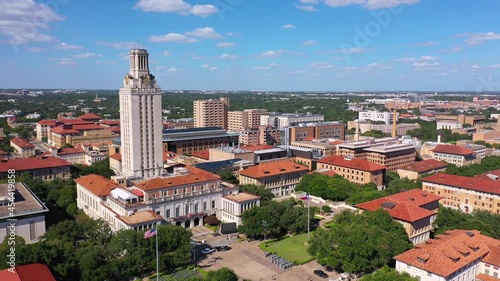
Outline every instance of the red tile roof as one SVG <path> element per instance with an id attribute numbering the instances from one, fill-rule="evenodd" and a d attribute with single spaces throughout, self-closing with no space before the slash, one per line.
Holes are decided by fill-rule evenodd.
<path id="1" fill-rule="evenodd" d="M 98 196 L 106 196 L 110 194 L 112 190 L 118 188 L 123 188 L 113 181 L 103 176 L 98 175 L 94 174 L 83 176 L 74 180 L 77 183 L 86 189 Z"/>
<path id="2" fill-rule="evenodd" d="M 266 163 L 261 163 L 260 165 L 252 166 L 240 171 L 240 175 L 252 178 L 261 178 L 290 173 L 297 172 L 305 172 L 310 170 L 306 167 L 289 160 L 284 161 L 278 161 Z"/>
<path id="3" fill-rule="evenodd" d="M 240 192 L 237 194 L 229 194 L 225 196 L 224 197 L 224 198 L 234 202 L 241 203 L 245 202 L 250 201 L 256 200 L 261 198 L 260 196 L 247 192 Z"/>
<path id="4" fill-rule="evenodd" d="M 62 159 L 54 157 L 40 157 L 36 158 L 21 158 L 8 160 L 4 160 L 0 162 L 0 172 L 6 172 L 10 169 L 13 169 L 19 172 L 21 171 L 25 171 L 37 169 L 42 169 L 60 167 L 67 167 L 72 166 L 72 164 Z"/>
<path id="5" fill-rule="evenodd" d="M 461 269 L 477 260 L 492 254 L 493 256 L 498 254 L 491 251 L 492 248 L 497 249 L 500 247 L 500 241 L 481 234 L 476 230 L 452 230 L 443 235 L 438 235 L 435 239 L 429 240 L 424 244 L 415 245 L 415 248 L 394 257 L 396 260 L 424 270 L 445 278 L 455 273 Z"/>
<path id="6" fill-rule="evenodd" d="M 200 158 L 200 159 L 209 160 L 209 151 L 207 150 L 201 150 L 199 151 L 194 152 L 190 155 L 193 157 Z"/>
<path id="7" fill-rule="evenodd" d="M 75 134 L 80 133 L 80 132 L 76 130 L 71 128 L 72 129 L 65 128 L 64 124 L 59 126 L 51 129 L 51 132 L 53 132 L 57 134 Z"/>
<path id="8" fill-rule="evenodd" d="M 101 117 L 93 113 L 87 113 L 83 115 L 78 118 L 84 120 L 95 119 L 101 119 Z"/>
<path id="9" fill-rule="evenodd" d="M 423 173 L 439 169 L 447 168 L 448 164 L 434 159 L 427 159 L 429 160 L 417 161 L 412 163 L 404 166 L 398 169 L 416 172 L 421 173 Z"/>
<path id="10" fill-rule="evenodd" d="M 38 124 L 47 126 L 51 126 L 52 127 L 57 125 L 57 120 L 51 119 L 44 119 L 46 120 L 42 120 L 36 123 Z"/>
<path id="11" fill-rule="evenodd" d="M 393 195 L 374 200 L 356 205 L 356 207 L 364 210 L 375 211 L 381 208 L 386 209 L 393 218 L 407 222 L 413 222 L 435 215 L 435 212 L 424 208 L 423 206 L 430 203 L 439 201 L 441 197 L 418 189 L 414 189 Z M 387 204 L 387 207 L 383 206 Z"/>
<path id="12" fill-rule="evenodd" d="M 495 278 L 495 277 L 484 274 L 483 275 L 482 273 L 477 275 L 475 280 L 478 281 L 498 281 L 500 280 L 499 278 Z"/>
<path id="13" fill-rule="evenodd" d="M 205 171 L 191 166 L 186 166 L 185 168 L 189 174 L 163 178 L 156 178 L 144 181 L 136 182 L 136 187 L 144 191 L 150 191 L 169 188 L 186 185 L 200 184 L 205 182 L 212 181 L 220 180 L 220 176 Z"/>
<path id="14" fill-rule="evenodd" d="M 122 159 L 122 157 L 120 153 L 116 153 L 114 154 L 108 157 L 111 157 L 109 158 L 119 161 L 123 160 Z"/>
<path id="15" fill-rule="evenodd" d="M 414 115 L 412 114 L 400 114 L 399 117 L 402 118 L 410 117 L 414 117 Z"/>
<path id="16" fill-rule="evenodd" d="M 25 148 L 34 148 L 35 146 L 29 142 L 21 138 L 17 137 L 12 139 L 9 141 L 22 149 Z"/>
<path id="17" fill-rule="evenodd" d="M 336 145 L 343 144 L 343 141 L 341 140 L 337 140 L 332 142 L 328 143 L 331 145 Z"/>
<path id="18" fill-rule="evenodd" d="M 94 123 L 90 122 L 80 119 L 73 118 L 69 119 L 58 119 L 57 121 L 64 124 L 68 125 L 83 124 L 92 124 Z"/>
<path id="19" fill-rule="evenodd" d="M 488 177 L 487 174 L 492 174 L 498 176 L 499 170 L 487 173 L 473 177 L 469 177 L 453 175 L 441 173 L 429 176 L 422 179 L 422 183 L 431 183 L 438 184 L 471 190 L 481 191 L 487 193 L 500 195 L 500 180 L 495 180 Z"/>
<path id="20" fill-rule="evenodd" d="M 265 150 L 274 148 L 274 146 L 270 145 L 266 145 L 262 144 L 260 145 L 247 145 L 241 146 L 241 149 L 246 150 L 252 151 Z"/>
<path id="21" fill-rule="evenodd" d="M 354 169 L 359 170 L 372 172 L 374 171 L 385 170 L 386 168 L 385 166 L 371 162 L 366 160 L 354 158 L 355 159 L 350 159 L 340 156 L 333 155 L 322 159 L 317 162 L 320 163 L 337 166 Z"/>
<path id="22" fill-rule="evenodd" d="M 164 151 L 163 154 L 163 159 L 164 163 L 165 161 L 175 159 L 178 155 L 176 153 L 169 151 Z"/>
<path id="23" fill-rule="evenodd" d="M 3 150 L 0 150 L 0 155 L 8 155 L 9 153 Z"/>
<path id="24" fill-rule="evenodd" d="M 15 273 L 9 272 L 9 269 L 5 269 L 0 271 L 0 280 L 5 281 L 56 281 L 50 270 L 46 265 L 38 263 L 29 264 L 15 267 Z"/>
<path id="25" fill-rule="evenodd" d="M 111 126 L 119 126 L 120 124 L 120 120 L 100 120 L 100 122 L 98 123 Z"/>
<path id="26" fill-rule="evenodd" d="M 312 171 L 307 174 L 319 174 L 326 175 L 332 177 L 338 174 L 335 171 L 331 170 L 314 170 L 316 171 Z"/>
<path id="27" fill-rule="evenodd" d="M 474 152 L 466 147 L 455 145 L 438 144 L 432 151 L 434 152 L 446 154 L 460 155 L 464 156 L 473 154 Z"/>

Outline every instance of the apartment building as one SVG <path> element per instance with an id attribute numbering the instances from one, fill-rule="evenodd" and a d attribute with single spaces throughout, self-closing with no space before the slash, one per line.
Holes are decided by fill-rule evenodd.
<path id="1" fill-rule="evenodd" d="M 314 139 L 320 140 L 325 139 L 333 139 L 344 140 L 345 136 L 345 124 L 336 122 L 325 122 L 321 123 L 311 124 L 307 124 L 304 126 L 297 126 L 286 128 L 289 132 L 289 138 L 287 144 L 291 144 L 291 142 L 295 142 Z"/>
<path id="2" fill-rule="evenodd" d="M 481 234 L 481 232 L 476 230 L 449 230 L 444 234 L 438 235 L 433 239 L 428 241 L 424 244 L 418 244 L 414 248 L 394 257 L 396 261 L 396 270 L 401 273 L 405 272 L 421 281 L 495 281 L 499 280 L 500 272 L 500 241 Z"/>
<path id="3" fill-rule="evenodd" d="M 24 173 L 28 173 L 32 177 L 47 181 L 58 178 L 63 179 L 67 179 L 71 178 L 71 168 L 72 164 L 62 159 L 54 157 L 47 157 L 44 156 L 40 157 L 26 159 L 25 158 L 6 160 L 0 160 L 0 180 L 4 180 L 8 178 L 8 170 L 15 170 L 16 174 L 20 175 Z"/>
<path id="4" fill-rule="evenodd" d="M 418 244 L 423 243 L 429 239 L 432 228 L 432 224 L 436 217 L 439 206 L 439 201 L 441 197 L 428 192 L 423 191 L 419 189 L 414 189 L 412 190 L 406 191 L 393 195 L 374 200 L 356 205 L 356 207 L 362 210 L 375 211 L 381 208 L 387 211 L 391 216 L 394 219 L 402 224 L 410 240 L 414 244 Z"/>
<path id="5" fill-rule="evenodd" d="M 442 197 L 440 204 L 455 209 L 460 210 L 465 213 L 471 213 L 476 210 L 481 210 L 490 212 L 496 214 L 500 214 L 500 170 L 496 170 L 473 177 L 467 177 L 440 173 L 422 179 L 422 189 L 426 191 Z"/>
<path id="6" fill-rule="evenodd" d="M 339 175 L 353 183 L 362 184 L 375 183 L 379 189 L 383 189 L 383 181 L 386 167 L 366 160 L 333 155 L 320 159 L 317 163 L 317 169 L 329 169 L 335 171 Z"/>
<path id="7" fill-rule="evenodd" d="M 304 123 L 304 124 L 309 123 L 317 123 L 324 122 L 324 115 L 307 113 L 285 113 L 283 114 L 272 114 L 262 115 L 261 118 L 260 125 L 265 126 L 270 126 L 281 130 L 286 127 L 295 126 Z"/>
<path id="8" fill-rule="evenodd" d="M 260 117 L 263 115 L 268 114 L 267 110 L 263 109 L 246 109 L 242 111 L 228 111 L 228 125 L 227 129 L 230 131 L 245 131 L 252 128 L 258 128 L 260 125 Z"/>
<path id="9" fill-rule="evenodd" d="M 35 145 L 31 144 L 30 142 L 18 137 L 17 137 L 10 140 L 10 145 L 14 148 L 15 152 L 19 158 L 27 158 L 34 157 L 36 153 L 35 149 Z"/>
<path id="10" fill-rule="evenodd" d="M 237 145 L 239 136 L 238 133 L 229 132 L 219 127 L 210 127 L 206 128 L 177 129 L 173 130 L 164 130 L 163 135 L 163 141 L 164 151 L 170 151 L 179 154 L 190 154 L 197 151 L 220 147 L 221 144 L 225 146 L 234 144 Z"/>
<path id="11" fill-rule="evenodd" d="M 288 195 L 294 192 L 295 188 L 300 181 L 300 180 L 309 170 L 308 168 L 288 160 L 280 161 L 262 163 L 259 165 L 250 167 L 240 171 L 239 176 L 240 184 L 254 184 L 259 186 L 263 186 L 271 191 L 278 197 Z"/>
<path id="12" fill-rule="evenodd" d="M 416 153 L 415 146 L 409 143 L 403 143 L 399 144 L 390 144 L 371 147 L 363 149 L 366 151 L 366 160 L 375 163 L 385 166 L 389 171 L 395 171 L 399 168 L 415 161 L 416 157 Z"/>
<path id="13" fill-rule="evenodd" d="M 413 180 L 418 179 L 421 175 L 428 174 L 435 174 L 439 172 L 444 172 L 448 166 L 448 164 L 444 162 L 439 161 L 432 159 L 429 159 L 421 161 L 416 161 L 412 163 L 403 166 L 397 169 L 397 172 L 400 178 L 407 178 Z"/>
<path id="14" fill-rule="evenodd" d="M 457 145 L 439 144 L 432 150 L 431 155 L 432 159 L 446 162 L 460 167 L 469 165 L 479 163 L 481 162 L 481 158 L 476 156 L 476 155 L 471 149 Z"/>
<path id="15" fill-rule="evenodd" d="M 240 192 L 236 191 L 221 198 L 221 208 L 222 210 L 220 220 L 223 222 L 235 222 L 238 227 L 242 222 L 241 217 L 244 211 L 256 207 L 260 207 L 260 198 L 262 197 L 246 192 Z"/>
<path id="16" fill-rule="evenodd" d="M 17 181 L 14 185 L 15 189 L 11 189 L 9 184 L 0 184 L 0 241 L 4 241 L 5 237 L 10 235 L 9 227 L 11 219 L 15 220 L 15 228 L 11 231 L 15 231 L 15 235 L 22 237 L 27 244 L 36 243 L 40 237 L 46 232 L 45 221 L 45 213 L 49 211 L 42 201 L 23 183 Z M 15 202 L 15 211 L 12 212 L 12 203 L 10 200 L 11 196 L 8 192 L 14 192 Z"/>
<path id="17" fill-rule="evenodd" d="M 393 112 L 389 112 L 369 111 L 362 111 L 358 113 L 358 120 L 361 121 L 383 122 L 388 125 L 389 123 L 390 125 L 393 120 L 394 114 Z M 399 113 L 397 113 L 396 116 L 396 121 L 399 121 Z"/>
<path id="18" fill-rule="evenodd" d="M 228 111 L 230 104 L 229 98 L 223 97 L 217 100 L 212 99 L 208 100 L 198 100 L 193 102 L 193 112 L 194 126 L 195 128 L 208 127 L 220 127 L 226 129 L 228 128 Z"/>

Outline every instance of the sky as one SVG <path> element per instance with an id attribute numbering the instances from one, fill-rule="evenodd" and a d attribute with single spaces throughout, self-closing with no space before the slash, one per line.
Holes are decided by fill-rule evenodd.
<path id="1" fill-rule="evenodd" d="M 150 72 L 156 76 L 158 84 L 165 90 L 231 90 L 288 91 L 500 91 L 500 1 L 495 0 L 185 0 L 0 0 L 0 60 L 3 70 L 0 76 L 0 88 L 119 89 L 129 66 L 128 53 L 131 48 L 146 48 L 150 55 Z"/>

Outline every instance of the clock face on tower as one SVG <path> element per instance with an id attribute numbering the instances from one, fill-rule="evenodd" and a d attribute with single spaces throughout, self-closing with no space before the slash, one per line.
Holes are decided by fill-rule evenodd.
<path id="1" fill-rule="evenodd" d="M 149 86 L 150 80 L 149 75 L 144 75 L 142 78 L 142 83 L 147 86 L 148 84 Z"/>

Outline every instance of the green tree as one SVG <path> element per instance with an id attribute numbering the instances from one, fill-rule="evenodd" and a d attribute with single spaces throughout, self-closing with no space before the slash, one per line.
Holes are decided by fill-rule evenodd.
<path id="1" fill-rule="evenodd" d="M 360 281 L 417 281 L 418 279 L 410 276 L 408 273 L 401 273 L 397 272 L 394 268 L 391 268 L 385 265 L 379 270 L 378 270 L 372 274 L 366 275 L 362 277 Z"/>
<path id="2" fill-rule="evenodd" d="M 238 184 L 239 182 L 238 178 L 232 173 L 226 170 L 224 170 L 219 173 L 219 176 L 221 176 L 221 180 L 232 184 Z"/>
<path id="3" fill-rule="evenodd" d="M 458 210 L 456 210 L 440 206 L 436 220 L 433 222 L 436 229 L 436 234 L 441 234 L 449 230 L 457 229 L 478 230 L 482 232 L 485 235 L 492 237 L 496 239 L 500 239 L 500 228 L 496 226 L 500 225 L 500 215 L 494 214 L 487 211 L 476 211 L 472 214 L 466 214 Z"/>
<path id="4" fill-rule="evenodd" d="M 234 272 L 232 269 L 226 268 L 225 267 L 214 271 L 209 271 L 205 280 L 208 281 L 222 281 L 220 280 L 229 281 L 238 281 L 238 277 Z"/>
<path id="5" fill-rule="evenodd" d="M 391 135 L 383 132 L 384 131 L 378 130 L 370 130 L 372 131 L 368 131 L 362 134 L 362 136 L 372 137 L 379 138 L 388 137 Z"/>
<path id="6" fill-rule="evenodd" d="M 327 264 L 337 269 L 352 273 L 368 273 L 384 265 L 392 262 L 392 257 L 405 251 L 411 248 L 412 246 L 402 225 L 392 219 L 390 215 L 384 210 L 381 209 L 374 212 L 364 212 L 361 214 L 355 214 L 349 211 L 343 212 L 335 217 L 334 222 L 330 225 L 329 229 L 319 229 L 315 231 L 311 239 L 308 252 L 317 257 L 319 262 Z"/>
<path id="7" fill-rule="evenodd" d="M 89 166 L 79 165 L 75 165 L 75 167 L 73 173 L 73 178 L 77 178 L 81 176 L 92 174 L 95 174 L 103 176 L 109 178 L 116 174 L 110 169 L 109 164 L 109 157 L 108 157 L 103 160 L 92 163 L 93 164 Z"/>

